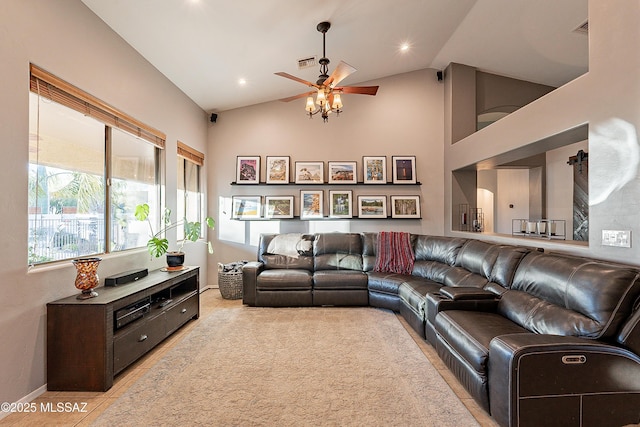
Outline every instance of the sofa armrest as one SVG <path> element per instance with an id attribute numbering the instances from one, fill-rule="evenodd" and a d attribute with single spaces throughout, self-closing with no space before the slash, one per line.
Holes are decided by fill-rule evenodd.
<path id="1" fill-rule="evenodd" d="M 597 341 L 573 337 L 528 333 L 501 335 L 491 341 L 489 349 L 489 398 L 491 415 L 502 426 L 522 425 L 524 420 L 531 425 L 543 425 L 547 419 L 566 420 L 582 419 L 585 425 L 621 425 L 640 422 L 640 357 L 625 349 Z"/>
<path id="2" fill-rule="evenodd" d="M 246 304 L 250 306 L 255 306 L 256 296 L 256 292 L 257 278 L 258 276 L 264 268 L 264 264 L 262 262 L 252 261 L 244 265 L 242 270 L 243 274 L 243 304 Z"/>
<path id="3" fill-rule="evenodd" d="M 458 300 L 473 300 L 496 299 L 496 295 L 492 292 L 485 290 L 481 288 L 471 287 L 460 287 L 442 286 L 438 291 L 438 293 L 447 298 L 455 301 Z"/>
<path id="4" fill-rule="evenodd" d="M 429 293 L 426 295 L 425 308 L 425 314 L 426 320 L 434 325 L 436 316 L 440 311 L 451 310 L 480 311 L 491 312 L 495 312 L 498 305 L 498 298 L 494 294 L 492 299 L 463 299 L 453 300 L 439 293 Z"/>

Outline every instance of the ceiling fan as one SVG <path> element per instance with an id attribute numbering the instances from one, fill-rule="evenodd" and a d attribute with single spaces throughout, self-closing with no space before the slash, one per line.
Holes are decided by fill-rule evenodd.
<path id="1" fill-rule="evenodd" d="M 308 113 L 310 118 L 319 112 L 324 121 L 327 122 L 329 112 L 335 112 L 338 116 L 343 106 L 340 95 L 343 93 L 350 94 L 355 94 L 376 95 L 379 86 L 337 86 L 339 82 L 357 70 L 342 60 L 330 76 L 328 73 L 328 65 L 330 61 L 326 56 L 326 45 L 325 38 L 331 24 L 326 22 L 320 22 L 317 26 L 317 30 L 323 34 L 323 57 L 319 59 L 320 67 L 320 74 L 318 80 L 314 83 L 305 80 L 284 72 L 277 72 L 275 74 L 304 84 L 315 89 L 297 95 L 281 99 L 280 101 L 287 102 L 304 97 L 308 97 L 305 109 Z M 315 103 L 313 97 L 314 92 L 316 95 Z"/>

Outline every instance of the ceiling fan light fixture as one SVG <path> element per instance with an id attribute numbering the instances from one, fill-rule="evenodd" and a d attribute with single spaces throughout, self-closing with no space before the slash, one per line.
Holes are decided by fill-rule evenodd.
<path id="1" fill-rule="evenodd" d="M 313 91 L 281 99 L 281 101 L 287 102 L 304 97 L 306 97 L 305 110 L 311 118 L 319 112 L 324 122 L 328 122 L 328 116 L 332 111 L 339 115 L 343 106 L 341 98 L 341 93 L 376 95 L 379 86 L 368 86 L 356 87 L 346 86 L 344 87 L 338 86 L 340 82 L 351 74 L 357 70 L 342 60 L 330 76 L 328 73 L 328 65 L 330 61 L 326 56 L 326 49 L 325 36 L 331 25 L 329 22 L 322 22 L 317 25 L 317 30 L 323 34 L 323 56 L 319 59 L 320 69 L 320 73 L 318 81 L 315 84 L 284 72 L 279 72 L 275 74 L 304 84 L 310 88 L 312 87 L 316 89 L 316 95 L 314 103 Z"/>
<path id="2" fill-rule="evenodd" d="M 309 113 L 313 113 L 316 108 L 315 105 L 314 100 L 312 96 L 308 96 L 307 98 L 305 110 Z"/>
<path id="3" fill-rule="evenodd" d="M 340 110 L 343 106 L 341 99 L 341 97 L 339 93 L 335 93 L 334 96 L 332 107 L 332 109 L 336 110 Z"/>
<path id="4" fill-rule="evenodd" d="M 323 88 L 319 88 L 317 92 L 316 103 L 321 106 L 323 106 L 326 102 L 326 98 L 325 93 Z"/>

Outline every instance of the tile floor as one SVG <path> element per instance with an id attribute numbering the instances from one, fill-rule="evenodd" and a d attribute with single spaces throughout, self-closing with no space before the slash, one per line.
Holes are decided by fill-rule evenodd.
<path id="1" fill-rule="evenodd" d="M 87 426 L 121 395 L 140 377 L 169 351 L 178 342 L 197 325 L 197 322 L 190 322 L 162 343 L 151 352 L 139 360 L 115 378 L 113 387 L 106 392 L 59 392 L 47 391 L 33 401 L 35 411 L 31 413 L 14 413 L 0 420 L 0 426 Z M 481 426 L 497 426 L 484 410 L 479 407 L 440 360 L 434 349 L 417 334 L 413 330 L 403 318 L 397 315 L 401 322 L 427 357 L 477 420 Z M 209 289 L 201 294 L 201 318 L 217 308 L 241 306 L 241 300 L 224 300 L 217 289 Z"/>

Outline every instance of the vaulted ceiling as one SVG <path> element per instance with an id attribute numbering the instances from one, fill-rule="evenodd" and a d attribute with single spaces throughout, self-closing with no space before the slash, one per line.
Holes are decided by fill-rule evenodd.
<path id="1" fill-rule="evenodd" d="M 282 71 L 315 83 L 319 73 L 319 64 L 298 70 L 298 59 L 322 56 L 322 34 L 315 29 L 320 21 L 332 22 L 326 37 L 326 55 L 330 59 L 329 74 L 342 59 L 358 70 L 343 81 L 344 85 L 352 85 L 392 75 L 426 68 L 443 69 L 451 62 L 466 64 L 485 71 L 553 86 L 559 86 L 588 71 L 588 35 L 574 30 L 587 21 L 587 0 L 253 0 L 81 0 L 98 16 L 206 112 L 217 112 L 291 96 L 304 91 L 304 86 L 273 74 Z M 404 51 L 399 48 L 404 44 L 410 47 Z"/>

